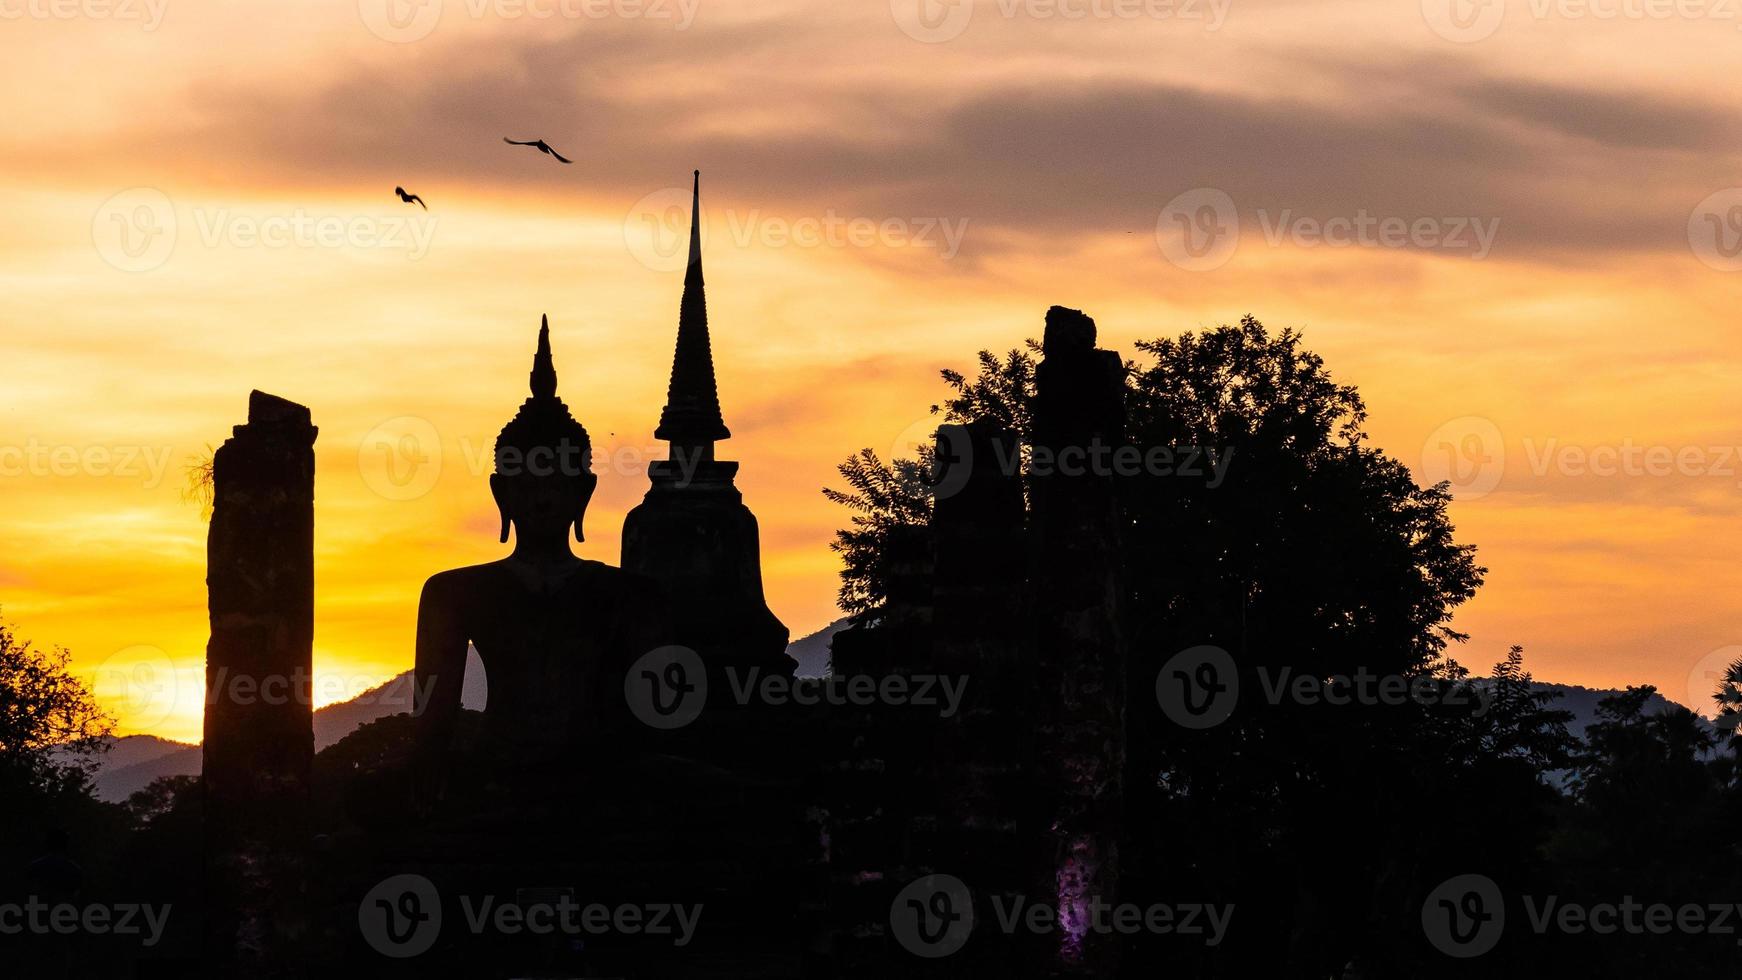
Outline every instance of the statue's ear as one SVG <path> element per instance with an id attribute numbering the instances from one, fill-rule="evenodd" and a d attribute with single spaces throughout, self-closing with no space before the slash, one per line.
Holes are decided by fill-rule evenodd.
<path id="1" fill-rule="evenodd" d="M 509 509 L 504 498 L 505 484 L 501 474 L 491 474 L 489 478 L 489 485 L 500 516 L 500 534 L 499 541 L 505 544 L 509 538 L 510 520 Z"/>
<path id="2" fill-rule="evenodd" d="M 574 517 L 574 529 L 577 542 L 584 542 L 583 523 L 585 512 L 596 489 L 598 481 L 597 475 L 587 471 L 578 478 L 580 482 L 577 495 L 577 504 Z"/>

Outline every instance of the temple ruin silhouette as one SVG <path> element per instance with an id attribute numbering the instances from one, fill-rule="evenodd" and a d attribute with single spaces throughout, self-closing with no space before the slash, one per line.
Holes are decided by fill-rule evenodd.
<path id="1" fill-rule="evenodd" d="M 668 459 L 649 464 L 650 487 L 642 503 L 625 516 L 622 538 L 622 568 L 657 581 L 672 596 L 673 640 L 698 651 L 706 662 L 722 670 L 729 665 L 791 675 L 794 665 L 785 653 L 789 632 L 767 607 L 762 586 L 758 524 L 733 483 L 739 463 L 716 459 L 716 442 L 731 438 L 719 406 L 708 324 L 700 236 L 699 170 L 693 175 L 692 216 L 678 330 L 667 399 L 653 437 L 669 443 Z"/>
<path id="2" fill-rule="evenodd" d="M 891 602 L 878 619 L 836 635 L 831 666 L 837 678 L 967 677 L 961 710 L 948 718 L 917 704 L 774 701 L 739 696 L 744 678 L 791 678 L 786 631 L 763 597 L 757 522 L 734 483 L 738 464 L 715 456 L 729 434 L 716 386 L 702 268 L 698 171 L 670 386 L 654 433 L 671 451 L 649 467 L 649 490 L 623 522 L 621 569 L 572 555 L 595 485 L 589 436 L 561 399 L 548 321 L 540 325 L 526 399 L 498 437 L 490 488 L 515 551 L 502 560 L 433 574 L 418 606 L 416 711 L 372 725 L 381 747 L 353 760 L 338 791 L 318 788 L 307 701 L 292 711 L 229 698 L 218 679 L 309 672 L 313 623 L 313 426 L 305 407 L 255 391 L 247 422 L 217 455 L 208 580 L 212 620 L 205 741 L 208 903 L 207 961 L 212 976 L 278 977 L 366 967 L 372 976 L 818 977 L 1107 975 L 1120 957 L 1111 940 L 1068 929 L 1059 937 L 976 935 L 967 954 L 943 962 L 916 958 L 890 934 L 892 900 L 907 882 L 935 872 L 957 875 L 979 890 L 1041 895 L 1065 905 L 1115 893 L 1119 885 L 1127 655 L 1118 624 L 1117 514 L 1109 478 L 1092 474 L 1035 481 L 1030 515 L 1021 475 L 989 462 L 1014 457 L 1016 434 L 983 423 L 939 428 L 936 506 L 930 525 L 894 544 Z M 516 901 L 693 902 L 707 909 L 693 942 L 680 946 L 650 937 L 499 936 L 446 928 L 431 954 L 398 960 L 359 935 L 359 902 L 382 882 L 411 874 L 435 883 L 450 923 L 461 920 L 454 896 L 495 895 Z M 1034 414 L 1039 443 L 1055 448 L 1117 440 L 1123 423 L 1118 354 L 1096 348 L 1094 322 L 1077 310 L 1049 310 Z M 642 669 L 645 656 L 693 650 L 704 676 L 679 678 L 709 698 L 694 723 L 665 730 L 635 717 L 633 690 L 670 674 Z M 490 696 L 482 720 L 460 710 L 459 690 L 469 645 L 487 666 Z"/>

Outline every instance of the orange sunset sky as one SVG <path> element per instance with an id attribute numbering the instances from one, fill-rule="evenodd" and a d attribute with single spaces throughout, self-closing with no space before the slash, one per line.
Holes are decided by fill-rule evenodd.
<path id="1" fill-rule="evenodd" d="M 485 479 L 490 441 L 521 400 L 540 314 L 549 313 L 562 394 L 594 436 L 600 482 L 582 555 L 616 562 L 622 516 L 643 493 L 676 327 L 690 169 L 701 168 L 709 303 L 720 391 L 746 500 L 760 518 L 768 600 L 797 637 L 833 620 L 838 561 L 827 545 L 846 517 L 819 494 L 840 459 L 867 445 L 886 455 L 924 436 L 939 370 L 1038 335 L 1048 304 L 1086 309 L 1109 349 L 1255 314 L 1272 327 L 1294 326 L 1369 403 L 1371 438 L 1426 479 L 1455 478 L 1454 520 L 1491 574 L 1455 623 L 1474 637 L 1456 656 L 1481 670 L 1518 642 L 1539 679 L 1599 686 L 1646 683 L 1703 708 L 1713 669 L 1742 651 L 1742 322 L 1742 96 L 1735 84 L 1742 24 L 1724 5 L 1434 0 L 827 0 L 349 0 L 319 3 L 194 0 L 0 0 L 0 77 L 8 94 L 0 142 L 0 608 L 25 638 L 70 648 L 128 732 L 198 739 L 205 619 L 203 515 L 182 497 L 185 467 L 243 420 L 251 387 L 309 404 L 318 427 L 316 665 L 324 704 L 409 668 L 418 588 L 431 572 L 503 555 Z M 548 138 L 574 165 L 501 143 L 503 136 Z M 394 197 L 396 184 L 428 201 L 427 213 Z"/>

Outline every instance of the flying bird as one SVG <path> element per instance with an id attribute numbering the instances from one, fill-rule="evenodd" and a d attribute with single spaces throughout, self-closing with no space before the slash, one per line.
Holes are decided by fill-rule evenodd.
<path id="1" fill-rule="evenodd" d="M 551 156 L 562 163 L 567 164 L 572 162 L 555 151 L 542 139 L 527 141 L 519 141 L 504 137 L 504 142 L 513 145 L 534 147 L 542 152 Z"/>
<path id="2" fill-rule="evenodd" d="M 421 198 L 415 194 L 409 194 L 401 187 L 396 187 L 395 192 L 402 201 L 406 203 L 416 202 L 427 211 L 427 206 Z"/>

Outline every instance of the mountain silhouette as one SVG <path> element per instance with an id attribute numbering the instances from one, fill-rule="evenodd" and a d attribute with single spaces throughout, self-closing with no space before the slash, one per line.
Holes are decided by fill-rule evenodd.
<path id="1" fill-rule="evenodd" d="M 817 631 L 793 641 L 787 648 L 787 655 L 797 663 L 796 676 L 823 677 L 829 673 L 831 645 L 835 634 L 849 625 L 850 617 L 842 617 Z"/>
<path id="2" fill-rule="evenodd" d="M 201 746 L 144 735 L 134 735 L 112 739 L 110 751 L 102 758 L 94 783 L 97 798 L 120 803 L 155 779 L 170 776 L 199 774 L 202 760 Z M 331 746 L 370 722 L 410 710 L 412 674 L 409 670 L 349 700 L 324 707 L 313 713 L 317 752 Z M 1561 693 L 1556 706 L 1574 715 L 1567 727 L 1572 736 L 1582 739 L 1588 726 L 1597 719 L 1597 703 L 1621 691 L 1541 682 L 1532 685 L 1535 690 Z M 798 676 L 819 677 L 827 675 L 832 638 L 849 624 L 845 617 L 790 643 L 786 653 L 796 661 Z M 461 702 L 467 710 L 482 710 L 486 699 L 486 680 L 475 651 L 469 654 Z M 1658 714 L 1677 703 L 1656 693 L 1648 704 L 1647 713 Z"/>
<path id="3" fill-rule="evenodd" d="M 200 745 L 164 739 L 146 734 L 110 739 L 110 750 L 101 758 L 93 786 L 96 797 L 109 802 L 121 802 L 159 777 L 200 774 L 203 756 Z M 316 752 L 327 748 L 368 723 L 384 717 L 409 711 L 412 704 L 412 672 L 407 671 L 352 698 L 315 710 L 313 726 Z M 462 689 L 462 707 L 480 711 L 486 702 L 487 688 L 483 666 L 475 651 L 469 651 Z"/>
<path id="4" fill-rule="evenodd" d="M 199 745 L 144 735 L 133 735 L 110 740 L 110 751 L 102 757 L 95 781 L 95 795 L 104 801 L 121 802 L 159 777 L 199 774 L 203 757 Z M 412 699 L 412 671 L 407 671 L 348 700 L 323 707 L 314 712 L 315 748 L 317 752 L 335 744 L 371 721 L 410 710 Z M 845 617 L 791 643 L 786 653 L 798 663 L 797 675 L 819 677 L 827 674 L 833 636 L 849 624 Z M 469 651 L 462 689 L 462 706 L 469 710 L 482 710 L 487 699 L 487 682 L 482 664 L 475 651 Z"/>

